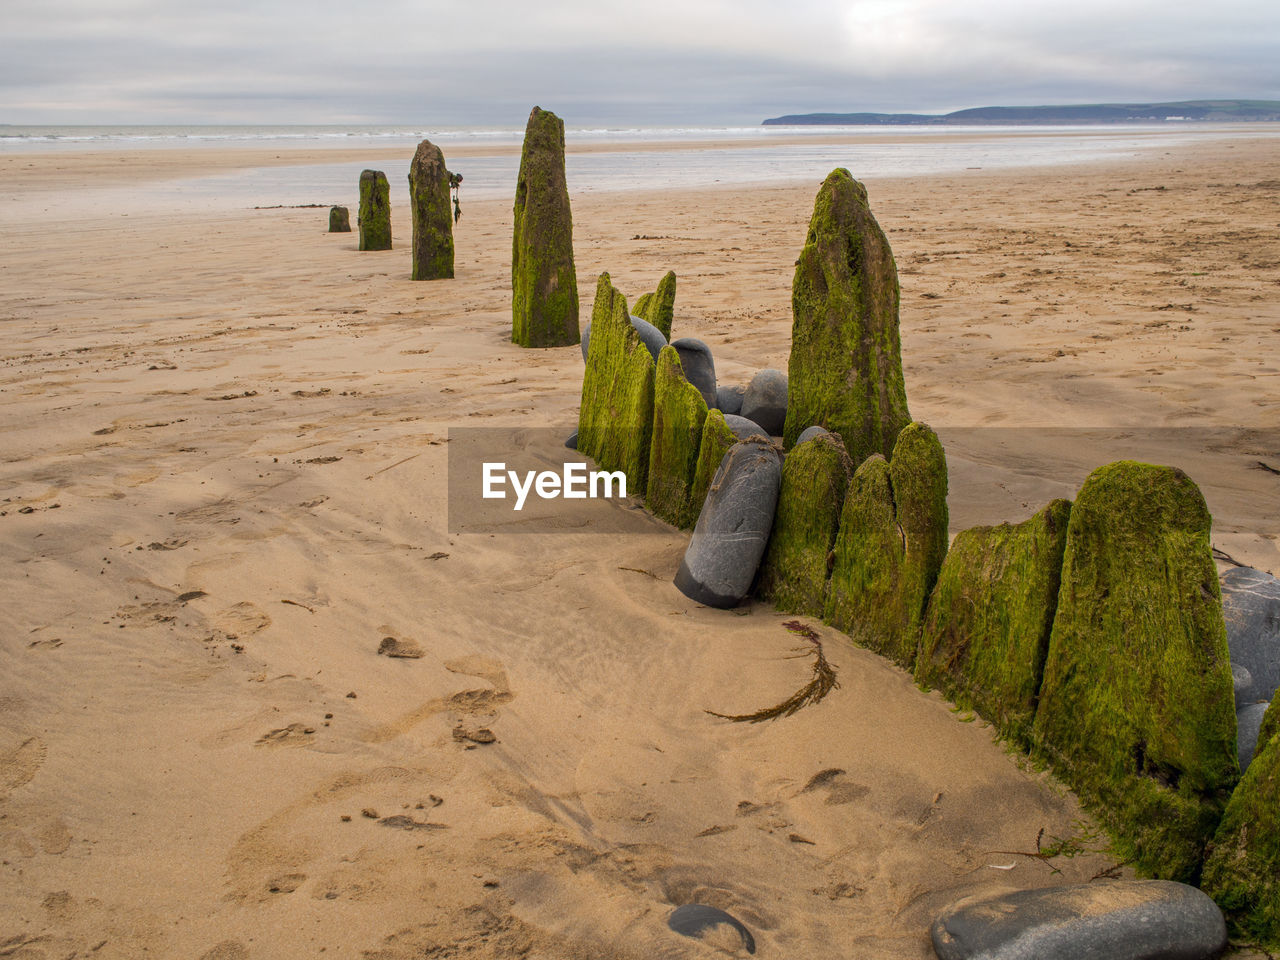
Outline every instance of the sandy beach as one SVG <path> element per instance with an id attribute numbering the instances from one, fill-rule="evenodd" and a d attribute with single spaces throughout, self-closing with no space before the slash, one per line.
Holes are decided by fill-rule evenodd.
<path id="1" fill-rule="evenodd" d="M 928 923 L 958 896 L 1123 874 L 1071 794 L 994 741 L 991 728 L 822 624 L 814 623 L 841 686 L 819 704 L 769 724 L 730 724 L 705 712 L 745 713 L 782 700 L 809 679 L 803 642 L 768 605 L 716 611 L 691 603 L 670 584 L 688 536 L 629 506 L 611 506 L 560 532 L 449 532 L 447 493 L 449 430 L 492 426 L 562 437 L 575 430 L 583 365 L 578 347 L 527 351 L 510 344 L 511 199 L 463 201 L 454 281 L 409 281 L 410 225 L 404 183 L 392 184 L 395 250 L 361 254 L 354 234 L 329 234 L 322 208 L 98 215 L 86 201 L 76 217 L 45 224 L 35 212 L 45 196 L 74 205 L 77 191 L 274 164 L 332 163 L 343 150 L 267 150 L 14 153 L 0 158 L 8 215 L 0 235 L 0 659 L 0 954 L 19 958 L 530 957 L 687 958 L 745 954 L 734 934 L 696 942 L 666 928 L 673 906 L 695 900 L 729 910 L 753 931 L 759 957 L 929 958 Z M 1124 161 L 867 181 L 873 209 L 894 248 L 902 289 L 902 349 L 910 411 L 942 436 L 949 460 L 951 530 L 1027 517 L 1054 496 L 1072 497 L 1091 468 L 1125 456 L 1182 466 L 1202 488 L 1215 518 L 1213 545 L 1232 559 L 1280 575 L 1280 152 L 1274 135 L 1176 147 Z M 787 368 L 792 274 L 818 182 L 779 186 L 573 195 L 574 239 L 584 325 L 601 270 L 633 300 L 671 269 L 679 276 L 674 333 L 707 342 L 722 383 L 745 382 L 760 367 Z M 1070 837 L 1079 855 L 1047 861 L 1032 854 Z M 422 655 L 379 655 L 388 636 Z M 387 152 L 347 156 L 375 167 Z"/>

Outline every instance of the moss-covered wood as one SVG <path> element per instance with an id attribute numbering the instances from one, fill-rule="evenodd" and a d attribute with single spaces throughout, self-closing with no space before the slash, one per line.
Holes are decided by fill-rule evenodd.
<path id="1" fill-rule="evenodd" d="M 896 520 L 889 464 L 881 454 L 872 454 L 857 468 L 846 493 L 833 553 L 833 565 L 824 608 L 824 620 L 850 636 L 855 643 L 883 653 L 885 637 L 899 632 L 902 619 L 901 598 L 902 575 L 905 558 L 905 543 Z"/>
<path id="2" fill-rule="evenodd" d="M 888 242 L 870 210 L 865 188 L 842 167 L 830 173 L 817 195 L 806 241 L 797 263 L 793 284 L 793 328 L 789 368 L 789 396 L 784 438 L 788 450 L 803 429 L 817 424 L 841 435 L 855 464 L 877 451 L 889 458 L 898 433 L 910 420 L 902 371 L 899 326 L 899 287 L 894 259 Z"/>
<path id="3" fill-rule="evenodd" d="M 329 232 L 351 232 L 351 228 L 348 208 L 344 206 L 334 206 L 330 208 L 329 223 Z"/>
<path id="4" fill-rule="evenodd" d="M 1280 737 L 1273 736 L 1265 742 L 1260 738 L 1258 750 L 1228 802 L 1204 867 L 1201 886 L 1222 908 L 1234 933 L 1272 950 L 1280 949 Z"/>
<path id="5" fill-rule="evenodd" d="M 703 506 L 707 493 L 724 456 L 738 440 L 730 427 L 726 424 L 724 415 L 720 410 L 711 409 L 704 420 L 698 456 L 691 493 L 691 499 L 695 521 Z"/>
<path id="6" fill-rule="evenodd" d="M 563 121 L 553 113 L 535 107 L 528 118 L 515 197 L 512 257 L 512 342 L 525 347 L 552 347 L 579 343 L 579 304 L 572 241 L 572 220 L 565 171 Z"/>
<path id="7" fill-rule="evenodd" d="M 693 490 L 702 432 L 708 409 L 701 392 L 686 380 L 678 353 L 672 346 L 665 346 L 660 353 L 654 376 L 654 398 L 646 497 L 647 505 L 657 516 L 678 527 L 691 529 L 696 522 L 701 503 L 694 503 Z"/>
<path id="8" fill-rule="evenodd" d="M 1265 713 L 1259 729 L 1257 745 L 1258 751 L 1272 738 L 1280 733 L 1280 690 L 1277 690 Z"/>
<path id="9" fill-rule="evenodd" d="M 1056 499 L 1021 524 L 974 528 L 958 533 L 945 558 L 928 605 L 915 672 L 916 681 L 940 689 L 954 703 L 976 711 L 1013 742 L 1028 748 L 1057 600 L 1071 503 Z"/>
<path id="10" fill-rule="evenodd" d="M 449 175 L 442 151 L 428 140 L 422 140 L 418 146 L 408 174 L 412 220 L 412 257 L 411 280 L 447 279 L 454 277 L 454 247 Z"/>
<path id="11" fill-rule="evenodd" d="M 926 604 L 946 552 L 948 539 L 947 476 L 944 450 L 934 431 L 924 424 L 912 423 L 901 431 L 890 462 L 874 453 L 858 469 L 844 503 L 824 614 L 827 620 L 857 642 L 893 660 L 910 671 L 914 666 Z"/>
<path id="12" fill-rule="evenodd" d="M 592 330 L 584 375 L 579 419 L 578 450 L 594 458 L 598 466 L 604 469 L 625 471 L 628 479 L 628 491 L 637 495 L 646 489 L 654 395 L 654 360 L 631 324 L 625 297 L 613 287 L 609 275 L 605 273 L 599 278 L 592 316 Z"/>
<path id="13" fill-rule="evenodd" d="M 389 184 L 384 172 L 366 169 L 361 173 L 359 181 L 359 193 L 360 197 L 358 213 L 359 247 L 361 251 L 387 250 L 392 248 Z"/>
<path id="14" fill-rule="evenodd" d="M 902 609 L 904 618 L 900 635 L 886 638 L 887 654 L 909 670 L 914 666 L 926 607 L 948 548 L 949 539 L 948 476 L 944 449 L 935 432 L 924 423 L 912 422 L 901 430 L 893 447 L 890 469 L 896 517 L 905 542 L 905 566 L 902 579 Z"/>
<path id="15" fill-rule="evenodd" d="M 1144 873 L 1192 883 L 1198 876 L 1203 853 L 1238 774 L 1233 687 L 1218 581 L 1210 546 L 1210 515 L 1199 489 L 1181 470 L 1123 460 L 1095 470 L 1084 483 L 1070 514 L 1058 602 L 1033 730 L 1034 748 L 1097 814 Z"/>
<path id="16" fill-rule="evenodd" d="M 660 280 L 656 291 L 644 294 L 637 300 L 633 310 L 633 315 L 646 320 L 660 330 L 666 338 L 670 341 L 673 319 L 677 280 L 675 272 L 669 272 Z"/>
<path id="17" fill-rule="evenodd" d="M 842 442 L 834 434 L 825 434 L 792 450 L 783 463 L 780 493 L 768 546 L 758 575 L 757 592 L 782 610 L 822 618 L 828 577 L 833 559 L 832 554 L 852 466 Z"/>

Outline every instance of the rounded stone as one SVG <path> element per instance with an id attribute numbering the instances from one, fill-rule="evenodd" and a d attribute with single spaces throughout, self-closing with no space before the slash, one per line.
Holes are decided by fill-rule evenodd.
<path id="1" fill-rule="evenodd" d="M 709 408 L 716 406 L 717 395 L 716 378 L 713 358 L 709 347 L 702 341 L 692 338 L 679 338 L 670 344 L 678 353 L 686 380 L 698 389 Z"/>
<path id="2" fill-rule="evenodd" d="M 715 407 L 727 415 L 740 413 L 746 387 L 742 385 L 722 385 L 717 387 Z"/>
<path id="3" fill-rule="evenodd" d="M 1079 960 L 1084 957 L 1112 960 L 1202 960 L 1216 956 L 1227 944 L 1227 931 L 1222 912 L 1208 895 L 1192 886 L 1164 880 L 1116 880 L 1025 890 L 992 897 L 968 897 L 948 907 L 931 927 L 930 934 L 938 960 Z"/>
<path id="4" fill-rule="evenodd" d="M 711 607 L 730 608 L 741 602 L 749 593 L 769 538 L 781 483 L 782 457 L 768 441 L 749 441 L 736 443 L 724 457 L 712 481 L 689 544 L 674 581 L 677 588 L 691 600 Z"/>
<path id="5" fill-rule="evenodd" d="M 1242 773 L 1247 769 L 1257 750 L 1260 729 L 1269 704 L 1264 701 L 1246 705 L 1237 711 L 1237 748 L 1239 764 Z"/>
<path id="6" fill-rule="evenodd" d="M 807 441 L 823 435 L 828 435 L 829 431 L 818 425 L 812 425 L 801 432 L 796 441 L 796 446 Z"/>
<path id="7" fill-rule="evenodd" d="M 724 422 L 739 440 L 746 440 L 753 436 L 769 436 L 765 429 L 755 422 L 742 416 L 728 414 L 724 414 Z"/>
<path id="8" fill-rule="evenodd" d="M 653 357 L 656 362 L 662 348 L 668 345 L 666 338 L 658 328 L 642 318 L 631 316 L 630 322 Z"/>
<path id="9" fill-rule="evenodd" d="M 760 371 L 753 377 L 744 394 L 740 414 L 765 428 L 771 436 L 780 436 L 783 431 L 787 410 L 788 379 L 786 374 L 776 369 L 766 369 Z"/>

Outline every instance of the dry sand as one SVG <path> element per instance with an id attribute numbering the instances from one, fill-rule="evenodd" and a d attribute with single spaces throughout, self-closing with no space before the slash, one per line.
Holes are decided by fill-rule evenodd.
<path id="1" fill-rule="evenodd" d="M 325 210 L 264 210 L 225 214 L 7 222 L 0 238 L 0 437 L 0 657 L 0 951 L 10 957 L 712 957 L 735 953 L 737 935 L 690 941 L 665 927 L 672 906 L 694 900 L 728 909 L 753 930 L 760 956 L 928 958 L 927 924 L 945 903 L 973 892 L 1087 879 L 1115 863 L 1103 853 L 1044 863 L 1024 853 L 1085 826 L 1073 797 L 993 743 L 991 730 L 818 623 L 841 686 L 820 704 L 766 725 L 727 724 L 703 711 L 744 712 L 784 699 L 809 676 L 785 617 L 759 603 L 731 613 L 697 607 L 670 585 L 687 536 L 626 507 L 600 507 L 589 524 L 560 533 L 450 534 L 445 520 L 448 430 L 468 426 L 574 429 L 583 365 L 577 348 L 527 352 L 509 344 L 510 202 L 469 202 L 458 228 L 457 280 L 411 283 L 404 198 L 396 198 L 396 250 L 359 254 L 355 235 L 327 235 Z M 1051 496 L 1073 493 L 1093 465 L 1133 453 L 1187 467 L 1216 512 L 1215 545 L 1249 564 L 1280 571 L 1279 476 L 1280 398 L 1275 345 L 1280 328 L 1280 156 L 1269 138 L 1096 166 L 868 182 L 874 208 L 895 247 L 903 286 L 903 349 L 911 411 L 943 434 L 951 462 L 953 528 L 1027 516 Z M 790 279 L 817 183 L 796 186 L 575 197 L 575 238 L 584 316 L 601 269 L 632 298 L 677 271 L 677 333 L 706 340 L 725 383 L 787 362 Z M 5 185 L 16 196 L 75 191 L 121 158 L 101 154 Z M 154 151 L 125 160 L 131 182 L 181 173 L 183 152 Z M 417 660 L 378 655 L 386 636 L 420 647 Z M 1108 428 L 1067 437 L 1048 428 Z"/>

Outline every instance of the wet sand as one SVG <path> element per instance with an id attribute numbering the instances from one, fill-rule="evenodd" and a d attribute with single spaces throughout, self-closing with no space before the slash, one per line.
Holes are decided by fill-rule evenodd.
<path id="1" fill-rule="evenodd" d="M 841 687 L 795 716 L 763 725 L 728 724 L 704 712 L 743 713 L 782 700 L 809 678 L 803 642 L 761 603 L 729 612 L 698 608 L 670 585 L 688 536 L 625 506 L 603 507 L 579 527 L 557 533 L 449 533 L 446 492 L 449 429 L 482 426 L 569 433 L 575 426 L 583 363 L 577 348 L 525 351 L 510 345 L 510 201 L 469 201 L 457 230 L 457 280 L 410 282 L 406 200 L 393 193 L 396 250 L 359 254 L 355 234 L 327 235 L 327 211 L 292 209 L 119 217 L 8 223 L 0 239 L 0 437 L 0 584 L 0 942 L 28 957 L 416 957 L 436 947 L 487 957 L 714 957 L 736 950 L 732 936 L 701 944 L 666 929 L 673 905 L 694 901 L 725 908 L 752 929 L 761 956 L 929 958 L 927 926 L 941 906 L 971 892 L 1084 880 L 1115 865 L 1104 852 L 1041 862 L 1036 839 L 1089 835 L 1073 797 L 993 742 L 991 728 L 915 687 L 908 675 L 815 623 Z M 1145 159 L 1087 166 L 867 181 L 874 210 L 894 246 L 902 284 L 902 345 L 911 413 L 938 428 L 949 450 L 952 529 L 1026 517 L 1051 497 L 1073 494 L 1092 466 L 1127 455 L 1183 466 L 1201 486 L 1215 515 L 1214 545 L 1237 560 L 1280 573 L 1280 363 L 1280 154 L 1262 138 L 1185 147 Z M 791 275 L 817 188 L 817 184 L 575 196 L 575 243 L 584 322 L 600 270 L 633 299 L 673 268 L 679 277 L 675 334 L 706 340 L 725 383 L 788 360 Z M 8 186 L 22 199 L 81 190 L 123 164 L 132 183 L 208 170 L 187 150 L 48 165 Z M 418 645 L 419 659 L 378 655 L 385 637 Z M 278 151 L 255 151 L 215 161 L 259 167 Z"/>

